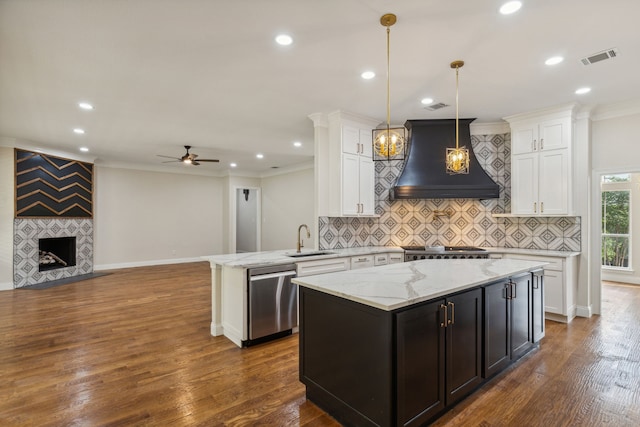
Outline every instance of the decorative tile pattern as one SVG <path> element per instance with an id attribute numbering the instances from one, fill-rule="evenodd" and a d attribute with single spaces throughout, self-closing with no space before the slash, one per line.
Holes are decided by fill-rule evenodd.
<path id="1" fill-rule="evenodd" d="M 491 135 L 471 135 L 471 141 L 477 160 L 500 187 L 500 198 L 485 200 L 453 199 L 427 199 L 389 200 L 389 192 L 395 183 L 403 167 L 401 162 L 375 162 L 376 178 L 375 185 L 377 218 L 343 218 L 321 217 L 319 227 L 319 240 L 321 249 L 356 246 L 441 245 L 461 245 L 581 251 L 581 227 L 580 218 L 570 217 L 548 218 L 544 217 L 514 218 L 495 218 L 491 215 L 510 212 L 511 168 L 511 146 L 510 133 Z M 447 216 L 433 217 L 436 210 L 446 212 Z"/>
<path id="2" fill-rule="evenodd" d="M 68 219 L 44 218 L 42 219 L 14 219 L 14 287 L 21 287 L 44 282 L 86 274 L 93 272 L 93 219 Z M 39 272 L 38 240 L 42 238 L 71 237 L 76 237 L 76 262 L 75 266 Z"/>

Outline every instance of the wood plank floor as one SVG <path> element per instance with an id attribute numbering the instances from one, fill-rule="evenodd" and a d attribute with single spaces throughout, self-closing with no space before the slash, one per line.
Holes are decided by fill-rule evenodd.
<path id="1" fill-rule="evenodd" d="M 210 337 L 210 273 L 208 262 L 118 270 L 106 276 L 43 290 L 0 291 L 0 426 L 256 426 L 335 426 L 340 425 L 304 397 L 304 388 L 298 381 L 298 338 L 293 336 L 247 349 L 239 349 L 224 337 Z M 608 285 L 603 288 L 603 316 L 576 320 L 569 325 L 547 322 L 547 335 L 542 346 L 440 418 L 434 426 L 640 426 L 640 287 Z"/>

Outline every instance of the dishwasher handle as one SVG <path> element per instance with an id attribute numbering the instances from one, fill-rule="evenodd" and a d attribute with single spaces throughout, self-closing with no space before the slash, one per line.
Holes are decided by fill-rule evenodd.
<path id="1" fill-rule="evenodd" d="M 250 276 L 249 281 L 252 282 L 260 280 L 264 280 L 268 279 L 281 277 L 286 276 L 294 276 L 298 273 L 294 270 L 292 271 L 286 271 L 274 273 L 258 275 Z"/>

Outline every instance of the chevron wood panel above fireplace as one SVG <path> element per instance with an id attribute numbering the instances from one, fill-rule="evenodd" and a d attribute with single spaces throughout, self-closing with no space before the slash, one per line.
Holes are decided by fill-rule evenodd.
<path id="1" fill-rule="evenodd" d="M 92 218 L 93 208 L 93 164 L 49 155 L 16 149 L 15 153 L 16 165 L 16 218 L 35 217 L 80 218 Z"/>

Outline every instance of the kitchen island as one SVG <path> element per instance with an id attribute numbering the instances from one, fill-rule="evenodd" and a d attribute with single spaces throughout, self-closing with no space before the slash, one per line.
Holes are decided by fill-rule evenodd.
<path id="1" fill-rule="evenodd" d="M 431 421 L 537 345 L 544 333 L 543 288 L 541 268 L 545 263 L 510 259 L 487 259 L 483 260 L 427 260 L 292 279 L 300 286 L 300 380 L 305 384 L 307 397 L 345 425 L 370 426 L 422 425 Z"/>

